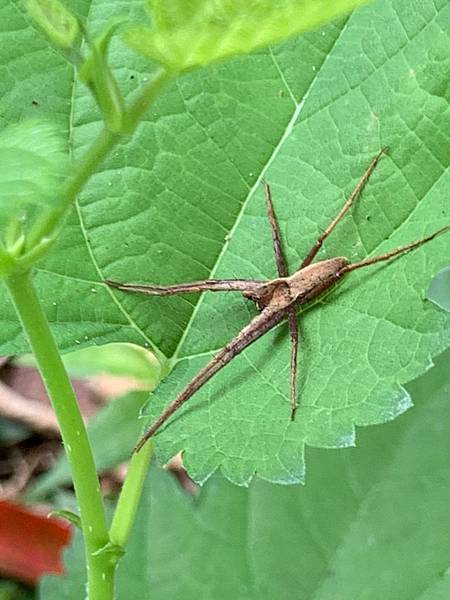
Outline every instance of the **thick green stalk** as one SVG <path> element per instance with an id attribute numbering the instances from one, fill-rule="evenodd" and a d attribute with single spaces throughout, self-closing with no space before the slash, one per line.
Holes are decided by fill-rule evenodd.
<path id="1" fill-rule="evenodd" d="M 140 500 L 145 479 L 147 475 L 149 464 L 151 460 L 153 448 L 153 443 L 151 440 L 144 445 L 140 452 L 134 453 L 130 462 L 127 475 L 121 491 L 119 499 L 114 515 L 110 530 L 110 539 L 112 544 L 125 548 L 133 525 Z"/>
<path id="2" fill-rule="evenodd" d="M 60 426 L 63 441 L 72 472 L 74 486 L 79 506 L 81 522 L 85 545 L 88 576 L 88 600 L 113 600 L 115 561 L 108 552 L 99 552 L 109 541 L 108 529 L 94 461 L 86 431 L 72 386 L 64 367 L 47 320 L 31 280 L 31 273 L 15 273 L 4 280 L 34 354 Z"/>

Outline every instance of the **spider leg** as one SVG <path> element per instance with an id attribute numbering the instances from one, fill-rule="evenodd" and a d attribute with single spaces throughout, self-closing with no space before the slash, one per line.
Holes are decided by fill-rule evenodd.
<path id="1" fill-rule="evenodd" d="M 147 440 L 151 438 L 156 432 L 167 420 L 170 416 L 188 400 L 208 381 L 220 370 L 252 343 L 258 339 L 283 320 L 285 313 L 281 310 L 274 310 L 272 307 L 268 306 L 259 314 L 245 327 L 223 348 L 218 352 L 213 357 L 184 389 L 171 404 L 169 404 L 166 408 L 146 432 L 135 447 L 136 452 L 140 450 Z"/>
<path id="2" fill-rule="evenodd" d="M 367 258 L 358 262 L 349 264 L 342 269 L 340 273 L 345 273 L 364 267 L 380 262 L 389 260 L 401 254 L 406 253 L 430 241 L 439 235 L 450 230 L 450 226 L 446 226 L 426 237 L 421 239 L 420 239 L 381 255 Z"/>
<path id="3" fill-rule="evenodd" d="M 165 286 L 161 285 L 138 284 L 128 283 L 121 283 L 110 280 L 105 280 L 105 283 L 110 286 L 124 291 L 128 291 L 150 295 L 162 296 L 191 293 L 206 291 L 237 291 L 251 293 L 257 291 L 261 285 L 265 283 L 264 281 L 240 279 L 232 279 L 216 280 L 210 279 L 189 283 L 177 284 Z"/>
<path id="4" fill-rule="evenodd" d="M 289 275 L 285 256 L 282 248 L 280 232 L 273 205 L 270 187 L 267 182 L 263 181 L 264 190 L 268 217 L 271 228 L 273 245 L 277 269 L 279 277 L 286 277 Z"/>
<path id="5" fill-rule="evenodd" d="M 386 152 L 387 148 L 383 148 L 372 160 L 365 172 L 357 184 L 355 188 L 336 217 L 331 222 L 319 237 L 310 250 L 300 266 L 301 269 L 307 266 L 312 262 L 322 246 L 324 242 L 334 229 L 336 226 L 343 218 L 359 195 L 369 179 L 382 155 Z"/>
<path id="6" fill-rule="evenodd" d="M 297 407 L 297 374 L 298 352 L 299 338 L 298 325 L 295 306 L 292 306 L 287 309 L 287 315 L 292 344 L 291 359 L 290 382 L 291 419 L 294 420 Z M 267 209 L 269 221 L 271 228 L 273 245 L 278 273 L 279 277 L 288 277 L 288 273 L 287 262 L 282 248 L 280 232 L 273 205 L 269 183 L 263 182 Z"/>
<path id="7" fill-rule="evenodd" d="M 291 337 L 292 345 L 291 356 L 290 379 L 290 389 L 291 411 L 291 420 L 295 420 L 295 415 L 297 408 L 297 372 L 298 356 L 299 336 L 296 312 L 294 307 L 290 307 L 288 310 L 288 321 Z"/>

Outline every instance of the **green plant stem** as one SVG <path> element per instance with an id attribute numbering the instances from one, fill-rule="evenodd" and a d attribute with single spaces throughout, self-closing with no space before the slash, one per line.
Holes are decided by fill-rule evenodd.
<path id="1" fill-rule="evenodd" d="M 7 251 L 0 240 L 0 277 L 4 276 L 10 271 L 14 268 L 15 264 L 14 260 Z"/>
<path id="2" fill-rule="evenodd" d="M 64 367 L 44 313 L 32 283 L 29 269 L 49 248 L 56 238 L 65 218 L 83 187 L 119 140 L 133 132 L 163 87 L 174 76 L 164 69 L 160 69 L 125 113 L 123 129 L 119 132 L 112 132 L 105 127 L 99 134 L 74 170 L 64 189 L 62 199 L 58 209 L 45 213 L 34 225 L 27 236 L 25 253 L 15 259 L 0 245 L 0 270 L 34 354 L 58 420 L 67 456 L 71 467 L 74 486 L 80 510 L 80 517 L 86 552 L 89 600 L 112 600 L 114 596 L 114 573 L 121 552 L 114 550 L 114 546 L 124 547 L 128 538 L 138 505 L 146 472 L 151 456 L 151 444 L 132 459 L 129 473 L 122 492 L 112 528 L 113 543 L 110 542 L 104 509 L 91 448 L 73 389 Z"/>
<path id="3" fill-rule="evenodd" d="M 73 175 L 69 179 L 63 193 L 63 197 L 58 210 L 54 210 L 46 214 L 41 220 L 37 221 L 27 237 L 27 250 L 36 252 L 39 244 L 49 238 L 54 238 L 68 211 L 71 207 L 85 184 L 95 172 L 104 159 L 118 142 L 123 137 L 132 133 L 164 86 L 173 76 L 170 72 L 164 69 L 160 69 L 146 86 L 126 112 L 124 118 L 124 126 L 121 132 L 111 132 L 105 127 L 100 133 L 74 170 Z M 27 263 L 27 254 L 22 260 Z"/>
<path id="4" fill-rule="evenodd" d="M 153 444 L 151 440 L 144 445 L 140 452 L 134 453 L 130 462 L 127 475 L 123 485 L 110 529 L 110 537 L 111 543 L 124 548 L 127 543 L 135 517 L 140 500 L 145 479 L 148 471 L 148 467 L 151 460 L 153 449 Z"/>
<path id="5" fill-rule="evenodd" d="M 93 457 L 86 431 L 72 386 L 64 367 L 47 320 L 31 280 L 30 273 L 15 273 L 4 280 L 34 354 L 60 426 L 63 441 L 72 472 L 73 481 L 80 511 L 80 516 L 85 545 L 88 576 L 88 600 L 112 600 L 113 596 L 115 561 L 106 553 L 99 552 L 109 541 L 106 518 Z"/>

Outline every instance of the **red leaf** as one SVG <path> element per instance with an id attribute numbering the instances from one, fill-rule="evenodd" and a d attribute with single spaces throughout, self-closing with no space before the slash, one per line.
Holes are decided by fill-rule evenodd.
<path id="1" fill-rule="evenodd" d="M 49 518 L 32 509 L 7 501 L 0 501 L 0 573 L 5 576 L 13 578 L 30 585 L 36 585 L 43 575 L 48 573 L 63 574 L 64 570 L 60 556 L 62 549 L 70 542 L 72 531 L 71 526 L 63 520 L 53 517 Z"/>

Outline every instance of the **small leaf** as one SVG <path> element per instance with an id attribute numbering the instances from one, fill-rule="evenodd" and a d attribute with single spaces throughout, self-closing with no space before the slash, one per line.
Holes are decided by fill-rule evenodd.
<path id="1" fill-rule="evenodd" d="M 56 516 L 66 520 L 81 530 L 81 521 L 80 516 L 72 511 L 60 509 L 53 510 L 47 515 L 50 517 Z"/>
<path id="2" fill-rule="evenodd" d="M 154 20 L 154 28 L 143 26 L 131 28 L 125 33 L 125 38 L 129 45 L 142 54 L 176 72 L 184 71 L 230 57 L 251 52 L 258 48 L 272 44 L 303 31 L 315 28 L 362 3 L 362 0 L 337 0 L 330 2 L 323 0 L 284 0 L 277 2 L 267 0 L 149 0 L 149 8 Z"/>
<path id="3" fill-rule="evenodd" d="M 430 285 L 426 294 L 427 298 L 449 313 L 450 311 L 450 266 L 443 269 L 435 276 Z"/>
<path id="4" fill-rule="evenodd" d="M 26 0 L 26 6 L 27 10 L 30 15 L 42 29 L 52 43 L 61 48 L 67 50 L 74 48 L 80 36 L 80 30 L 77 19 L 59 0 Z"/>
<path id="5" fill-rule="evenodd" d="M 63 139 L 57 127 L 47 121 L 28 121 L 15 125 L 11 125 L 0 132 L 0 219 L 17 216 L 24 207 L 35 205 L 50 207 L 55 206 L 60 199 L 60 186 L 68 164 Z"/>
<path id="6" fill-rule="evenodd" d="M 125 551 L 121 546 L 109 542 L 106 544 L 101 548 L 95 552 L 94 551 L 93 556 L 98 556 L 104 554 L 109 554 L 113 556 L 114 557 L 119 557 L 124 555 Z"/>

